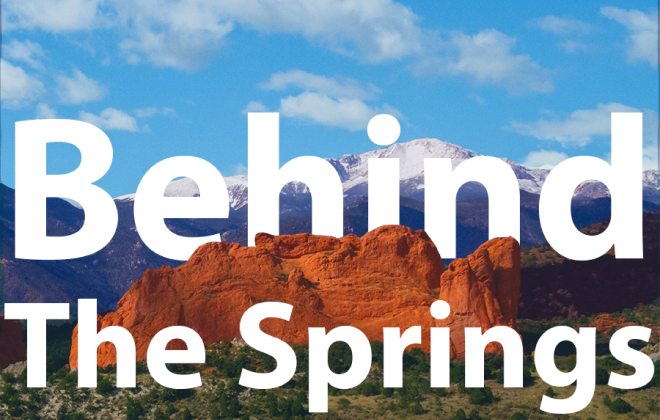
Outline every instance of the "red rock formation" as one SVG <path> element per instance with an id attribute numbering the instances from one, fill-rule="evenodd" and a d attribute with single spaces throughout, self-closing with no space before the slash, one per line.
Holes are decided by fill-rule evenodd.
<path id="1" fill-rule="evenodd" d="M 635 324 L 626 320 L 626 318 L 622 317 L 613 316 L 612 314 L 601 314 L 595 318 L 593 322 L 588 326 L 594 327 L 600 332 L 606 335 L 606 336 L 610 336 L 613 332 L 621 328 L 629 326 L 636 325 Z"/>
<path id="2" fill-rule="evenodd" d="M 600 314 L 587 326 L 591 327 L 595 327 L 598 331 L 602 333 L 607 337 L 611 337 L 613 333 L 620 329 L 625 327 L 639 325 L 650 329 L 651 331 L 650 343 L 657 343 L 660 339 L 660 326 L 653 324 L 638 324 L 633 322 L 629 322 L 624 316 L 615 316 L 611 314 Z"/>
<path id="3" fill-rule="evenodd" d="M 360 329 L 372 340 L 382 340 L 382 327 L 399 327 L 403 330 L 413 325 L 421 325 L 425 335 L 423 347 L 427 348 L 429 328 L 435 326 L 454 325 L 490 328 L 495 325 L 515 326 L 519 293 L 519 246 L 513 238 L 490 240 L 468 259 L 454 261 L 446 273 L 436 248 L 424 231 L 413 232 L 404 226 L 384 226 L 360 237 L 348 235 L 340 239 L 302 234 L 277 236 L 258 234 L 255 248 L 242 247 L 237 244 L 211 243 L 201 246 L 186 263 L 176 269 L 166 266 L 158 270 L 147 270 L 119 302 L 117 311 L 98 318 L 98 329 L 116 324 L 128 329 L 135 337 L 138 359 L 145 359 L 151 337 L 167 326 L 184 325 L 198 332 L 206 344 L 240 337 L 239 324 L 242 314 L 250 307 L 260 302 L 277 301 L 291 303 L 294 307 L 290 322 L 274 319 L 265 320 L 260 327 L 267 333 L 293 343 L 307 343 L 307 328 L 312 327 L 332 328 L 348 324 Z M 457 310 L 447 321 L 436 321 L 430 316 L 429 306 L 437 299 L 439 292 Z M 105 344 L 99 347 L 99 366 L 115 363 L 114 345 Z M 77 366 L 77 328 L 74 332 L 70 364 L 73 369 Z M 453 354 L 457 356 L 464 353 L 462 342 L 455 342 Z M 185 348 L 184 342 L 171 342 L 168 348 L 175 349 Z"/>
<path id="4" fill-rule="evenodd" d="M 464 327 L 482 327 L 483 331 L 494 326 L 502 325 L 511 327 L 517 330 L 517 316 L 520 293 L 520 247 L 513 238 L 496 238 L 487 242 L 466 258 L 454 260 L 441 277 L 441 286 L 439 298 L 450 304 L 451 312 L 443 326 L 451 327 L 452 356 L 464 355 Z M 487 346 L 487 351 L 496 352 L 501 351 L 501 345 L 492 343 Z"/>
<path id="5" fill-rule="evenodd" d="M 26 348 L 23 335 L 23 329 L 19 321 L 13 320 L 6 320 L 0 316 L 0 370 L 14 363 L 26 360 Z"/>

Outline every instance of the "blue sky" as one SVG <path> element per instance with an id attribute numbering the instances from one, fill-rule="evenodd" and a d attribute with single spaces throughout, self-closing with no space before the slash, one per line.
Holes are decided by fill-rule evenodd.
<path id="1" fill-rule="evenodd" d="M 371 0 L 250 0 L 221 2 L 209 0 L 3 0 L 2 55 L 2 139 L 1 182 L 13 186 L 14 122 L 45 117 L 80 119 L 100 126 L 111 139 L 114 150 L 113 167 L 98 184 L 114 196 L 134 192 L 143 174 L 158 161 L 172 156 L 189 155 L 201 157 L 213 163 L 225 176 L 244 172 L 247 159 L 247 110 L 268 110 L 281 112 L 281 162 L 302 155 L 333 157 L 375 149 L 365 133 L 369 117 L 382 112 L 398 116 L 402 127 L 400 141 L 432 136 L 488 155 L 505 157 L 532 166 L 553 165 L 567 156 L 588 155 L 606 158 L 609 151 L 609 112 L 641 110 L 645 115 L 645 168 L 657 168 L 658 73 L 657 58 L 657 5 L 655 1 L 536 2 L 522 6 L 517 2 L 447 2 Z M 74 147 L 54 146 L 49 151 L 49 170 L 53 173 L 69 172 L 80 162 Z"/>

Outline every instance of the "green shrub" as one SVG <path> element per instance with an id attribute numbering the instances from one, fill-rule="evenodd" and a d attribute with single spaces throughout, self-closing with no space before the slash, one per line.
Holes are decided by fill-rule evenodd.
<path id="1" fill-rule="evenodd" d="M 2 375 L 2 380 L 6 383 L 12 384 L 16 383 L 17 380 L 15 375 L 9 372 L 3 372 Z"/>
<path id="2" fill-rule="evenodd" d="M 411 414 L 416 415 L 420 415 L 425 413 L 426 412 L 419 401 L 414 401 L 408 408 L 408 410 Z"/>
<path id="3" fill-rule="evenodd" d="M 465 366 L 462 364 L 456 364 L 453 362 L 451 362 L 450 369 L 450 382 L 454 384 L 460 384 L 464 382 L 465 376 Z"/>
<path id="4" fill-rule="evenodd" d="M 62 404 L 58 410 L 56 415 L 56 419 L 59 420 L 67 420 L 69 417 L 68 411 L 68 407 L 66 404 Z"/>
<path id="5" fill-rule="evenodd" d="M 157 408 L 154 412 L 153 419 L 156 420 L 167 420 L 170 418 L 159 408 Z"/>
<path id="6" fill-rule="evenodd" d="M 114 387 L 111 382 L 108 378 L 105 377 L 98 381 L 97 385 L 96 392 L 100 395 L 106 396 L 113 392 L 114 388 Z"/>
<path id="7" fill-rule="evenodd" d="M 532 371 L 530 366 L 527 365 L 523 367 L 523 386 L 525 387 L 532 386 L 534 383 L 534 378 L 532 375 Z"/>
<path id="8" fill-rule="evenodd" d="M 466 392 L 469 398 L 469 403 L 475 405 L 489 405 L 495 401 L 492 391 L 489 387 L 484 387 L 482 388 L 466 388 L 465 392 Z"/>
<path id="9" fill-rule="evenodd" d="M 145 414 L 145 410 L 141 403 L 131 398 L 127 398 L 126 402 L 125 411 L 125 420 L 138 420 L 142 418 Z"/>
<path id="10" fill-rule="evenodd" d="M 192 420 L 193 418 L 193 417 L 189 409 L 187 408 L 186 408 L 180 413 L 179 418 L 181 420 Z"/>
<path id="11" fill-rule="evenodd" d="M 467 420 L 467 417 L 464 410 L 462 409 L 458 409 L 453 418 L 453 420 Z"/>
<path id="12" fill-rule="evenodd" d="M 242 407 L 240 403 L 236 397 L 234 397 L 228 400 L 226 411 L 223 412 L 223 416 L 227 418 L 239 418 Z"/>
<path id="13" fill-rule="evenodd" d="M 468 417 L 469 420 L 482 420 L 481 416 L 480 416 L 478 411 L 475 409 L 473 409 L 470 413 Z"/>
<path id="14" fill-rule="evenodd" d="M 173 402 L 185 399 L 193 395 L 195 390 L 189 389 L 178 389 L 164 388 L 162 392 L 159 393 L 159 399 L 162 401 Z"/>
<path id="15" fill-rule="evenodd" d="M 276 396 L 272 392 L 268 392 L 266 395 L 266 408 L 270 417 L 279 417 L 278 401 Z"/>
<path id="16" fill-rule="evenodd" d="M 394 389 L 392 388 L 388 388 L 382 387 L 381 390 L 381 395 L 387 398 L 391 398 L 394 394 Z"/>
<path id="17" fill-rule="evenodd" d="M 631 412 L 633 408 L 629 403 L 624 400 L 620 398 L 617 398 L 617 399 L 611 402 L 609 406 L 610 410 L 615 413 L 619 414 L 623 414 Z"/>
<path id="18" fill-rule="evenodd" d="M 607 385 L 609 381 L 609 377 L 610 375 L 609 373 L 605 368 L 601 367 L 597 367 L 596 370 L 595 380 L 597 385 Z"/>
<path id="19" fill-rule="evenodd" d="M 368 382 L 366 381 L 362 383 L 356 388 L 356 391 L 361 395 L 367 397 L 378 395 L 380 392 L 379 386 L 377 383 L 373 382 Z"/>

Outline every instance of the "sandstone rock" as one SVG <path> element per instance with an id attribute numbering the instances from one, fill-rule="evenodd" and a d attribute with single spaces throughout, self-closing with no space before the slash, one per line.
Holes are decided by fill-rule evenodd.
<path id="1" fill-rule="evenodd" d="M 609 337 L 612 333 L 621 328 L 629 326 L 636 325 L 636 324 L 627 321 L 626 318 L 622 317 L 613 316 L 612 314 L 602 314 L 597 316 L 594 320 L 589 326 L 591 327 L 595 327 L 597 331 L 602 333 Z"/>
<path id="2" fill-rule="evenodd" d="M 4 317 L 0 317 L 0 370 L 14 363 L 26 360 L 26 348 L 23 335 L 23 329 L 19 321 L 13 320 L 5 320 Z"/>
<path id="3" fill-rule="evenodd" d="M 4 372 L 11 373 L 17 376 L 21 375 L 23 372 L 27 367 L 27 362 L 25 361 L 20 361 L 22 362 L 17 362 L 8 366 L 4 369 Z"/>
<path id="4" fill-rule="evenodd" d="M 517 315 L 520 292 L 520 247 L 513 238 L 497 238 L 486 242 L 467 258 L 454 260 L 441 277 L 440 299 L 450 303 L 451 313 L 443 325 L 451 328 L 452 358 L 464 354 L 464 327 L 481 327 L 483 331 L 495 326 L 502 325 L 517 329 Z M 496 343 L 490 343 L 485 350 L 492 352 L 501 352 L 501 346 Z"/>
<path id="5" fill-rule="evenodd" d="M 243 348 L 247 346 L 247 344 L 244 340 L 237 338 L 233 338 L 235 339 L 231 340 L 231 345 L 235 348 L 239 349 Z"/>
<path id="6" fill-rule="evenodd" d="M 240 337 L 239 324 L 242 313 L 259 302 L 278 301 L 294 305 L 291 320 L 266 319 L 260 326 L 265 332 L 291 343 L 306 343 L 308 327 L 324 327 L 328 329 L 348 324 L 362 330 L 370 340 L 382 340 L 382 327 L 399 327 L 403 330 L 419 324 L 423 329 L 423 348 L 428 349 L 430 327 L 440 326 L 489 328 L 495 325 L 517 326 L 516 316 L 519 292 L 519 246 L 513 238 L 495 239 L 488 242 L 469 258 L 455 261 L 443 275 L 444 267 L 436 248 L 425 232 L 401 226 L 384 226 L 359 237 L 350 234 L 340 239 L 305 234 L 274 236 L 263 234 L 257 235 L 255 248 L 242 247 L 237 244 L 211 243 L 201 246 L 186 263 L 176 269 L 166 266 L 156 270 L 147 270 L 119 302 L 117 311 L 98 318 L 98 328 L 115 325 L 128 329 L 136 339 L 137 359 L 144 360 L 151 337 L 167 326 L 183 325 L 194 329 L 207 345 L 220 340 L 227 341 Z M 437 321 L 431 317 L 429 308 L 439 295 L 449 302 L 453 310 L 448 320 Z M 106 343 L 99 348 L 98 364 L 103 367 L 116 361 L 114 346 Z M 461 331 L 452 344 L 452 355 L 459 356 L 464 353 Z M 73 369 L 77 368 L 77 327 L 74 331 L 70 364 Z M 185 349 L 184 342 L 174 341 L 167 346 L 171 349 Z"/>
<path id="7" fill-rule="evenodd" d="M 660 342 L 658 342 L 654 344 L 649 344 L 642 349 L 641 352 L 648 355 L 651 359 L 654 363 L 655 362 L 660 359 Z"/>
<path id="8" fill-rule="evenodd" d="M 639 325 L 633 322 L 628 321 L 624 316 L 615 316 L 611 314 L 600 314 L 588 325 L 591 327 L 595 327 L 598 331 L 602 333 L 607 337 L 611 337 L 614 332 L 625 327 Z M 651 333 L 649 341 L 649 345 L 653 345 L 659 342 L 660 338 L 660 326 L 653 324 L 643 324 L 642 326 L 650 329 Z"/>

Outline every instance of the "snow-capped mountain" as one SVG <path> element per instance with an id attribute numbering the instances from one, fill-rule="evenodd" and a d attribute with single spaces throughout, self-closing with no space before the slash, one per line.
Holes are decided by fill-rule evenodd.
<path id="1" fill-rule="evenodd" d="M 368 170 L 368 160 L 372 158 L 398 158 L 400 162 L 400 178 L 403 182 L 423 175 L 423 159 L 433 157 L 451 158 L 454 167 L 467 159 L 478 156 L 475 152 L 450 143 L 435 139 L 425 138 L 415 140 L 405 143 L 396 143 L 386 148 L 353 155 L 346 155 L 338 159 L 327 159 L 339 173 L 345 190 L 349 190 L 356 186 L 367 182 Z"/>
<path id="2" fill-rule="evenodd" d="M 227 189 L 229 193 L 230 205 L 231 209 L 238 209 L 244 206 L 247 202 L 247 176 L 243 175 L 237 175 L 224 178 Z M 182 178 L 170 182 L 166 188 L 164 195 L 166 197 L 195 197 L 200 195 L 199 189 L 195 181 L 189 178 Z M 135 193 L 119 196 L 114 200 L 119 202 L 126 201 L 133 201 L 135 197 Z"/>
<path id="3" fill-rule="evenodd" d="M 471 150 L 441 140 L 430 138 L 423 138 L 404 143 L 397 143 L 389 147 L 358 154 L 342 156 L 338 159 L 326 159 L 339 173 L 345 195 L 345 204 L 349 204 L 357 198 L 367 195 L 368 163 L 369 158 L 398 158 L 400 162 L 400 196 L 422 201 L 424 192 L 424 158 L 451 158 L 453 168 L 466 160 L 480 155 Z M 533 194 L 540 194 L 542 186 L 550 170 L 528 168 L 506 158 L 502 158 L 513 170 L 518 180 L 520 189 Z M 247 178 L 244 174 L 225 178 L 230 198 L 230 207 L 235 211 L 247 205 Z M 168 197 L 199 195 L 199 190 L 194 180 L 184 178 L 170 182 L 164 195 Z M 576 198 L 589 199 L 608 197 L 610 193 L 604 185 L 593 181 L 589 181 L 582 184 L 576 191 Z M 658 170 L 650 170 L 643 173 L 644 196 L 646 200 L 658 204 Z M 290 183 L 281 191 L 284 196 L 295 196 L 309 192 L 307 187 L 300 183 Z M 466 186 L 461 192 L 461 199 L 483 196 L 483 188 Z M 115 199 L 119 201 L 133 201 L 134 193 Z"/>
<path id="4" fill-rule="evenodd" d="M 576 189 L 575 198 L 582 200 L 609 197 L 610 193 L 604 184 L 594 181 L 588 181 L 583 183 Z M 658 184 L 659 172 L 656 170 L 647 170 L 642 173 L 643 193 L 644 200 L 657 204 L 659 200 L 658 193 Z"/>

